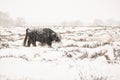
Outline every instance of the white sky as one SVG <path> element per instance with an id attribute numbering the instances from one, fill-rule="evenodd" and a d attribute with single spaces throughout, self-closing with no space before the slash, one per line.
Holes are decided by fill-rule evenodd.
<path id="1" fill-rule="evenodd" d="M 99 19 L 104 20 L 111 19 L 120 20 L 120 0 L 0 0 L 0 11 L 9 12 L 12 17 L 19 17 L 17 16 L 24 17 L 27 21 L 32 22 L 49 22 L 54 23 L 64 21 L 70 21 L 79 20 L 85 22 L 89 22 L 94 20 L 95 19 Z"/>

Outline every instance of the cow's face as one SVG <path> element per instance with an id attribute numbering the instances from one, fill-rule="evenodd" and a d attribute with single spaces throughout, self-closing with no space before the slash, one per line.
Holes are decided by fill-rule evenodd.
<path id="1" fill-rule="evenodd" d="M 56 33 L 52 33 L 52 37 L 53 41 L 60 42 L 61 41 L 61 37 L 57 34 Z"/>

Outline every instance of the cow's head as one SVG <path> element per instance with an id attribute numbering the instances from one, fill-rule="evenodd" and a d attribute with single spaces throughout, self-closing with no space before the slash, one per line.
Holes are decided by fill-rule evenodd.
<path id="1" fill-rule="evenodd" d="M 60 35 L 56 34 L 57 33 L 52 33 L 52 40 L 58 42 L 62 41 L 61 40 L 61 39 Z"/>

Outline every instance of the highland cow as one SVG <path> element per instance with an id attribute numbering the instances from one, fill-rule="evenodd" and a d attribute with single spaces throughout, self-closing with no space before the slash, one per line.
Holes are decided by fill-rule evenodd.
<path id="1" fill-rule="evenodd" d="M 31 43 L 33 46 L 36 46 L 36 41 L 42 42 L 41 43 L 41 45 L 45 44 L 49 44 L 47 45 L 51 47 L 52 46 L 52 42 L 54 41 L 59 42 L 61 41 L 59 36 L 58 36 L 56 32 L 55 32 L 49 28 L 45 28 L 35 29 L 31 29 L 27 28 L 26 31 L 26 35 L 25 36 L 23 45 L 26 46 L 26 41 L 27 43 L 27 47 L 30 47 Z"/>

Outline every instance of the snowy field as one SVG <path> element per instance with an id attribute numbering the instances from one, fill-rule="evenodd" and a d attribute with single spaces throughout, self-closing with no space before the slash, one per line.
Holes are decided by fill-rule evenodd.
<path id="1" fill-rule="evenodd" d="M 25 27 L 6 27 L 0 26 L 0 80 L 119 80 L 120 78 L 120 27 L 113 26 L 113 27 L 72 27 L 52 26 L 48 27 L 52 29 L 61 35 L 61 41 L 62 42 L 58 43 L 53 42 L 52 47 L 53 48 L 49 48 L 46 44 L 46 46 L 40 46 L 40 43 L 38 42 L 36 47 L 30 46 L 32 47 L 23 47 L 23 40 L 25 36 Z"/>

